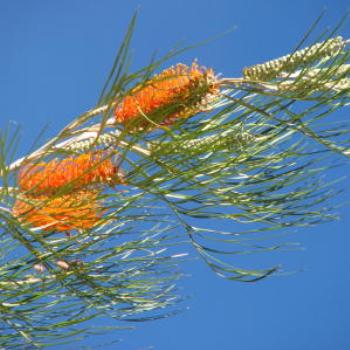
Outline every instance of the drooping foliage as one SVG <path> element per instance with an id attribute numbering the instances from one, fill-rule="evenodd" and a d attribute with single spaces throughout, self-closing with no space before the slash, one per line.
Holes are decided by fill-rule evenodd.
<path id="1" fill-rule="evenodd" d="M 89 321 L 109 317 L 122 321 L 143 321 L 168 316 L 177 311 L 181 298 L 175 284 L 181 275 L 179 264 L 189 243 L 216 274 L 231 280 L 249 282 L 260 280 L 278 271 L 279 266 L 246 267 L 237 263 L 238 256 L 258 252 L 270 252 L 289 247 L 287 243 L 281 242 L 271 232 L 283 233 L 290 228 L 319 224 L 335 217 L 326 201 L 337 193 L 337 187 L 323 178 L 335 159 L 349 156 L 349 122 L 339 123 L 339 111 L 344 112 L 349 103 L 350 81 L 349 42 L 333 32 L 305 48 L 298 48 L 291 54 L 269 62 L 244 69 L 240 78 L 219 77 L 214 70 L 202 67 L 196 62 L 189 66 L 180 64 L 156 74 L 165 62 L 181 54 L 182 50 L 175 51 L 134 73 L 129 73 L 129 47 L 136 20 L 134 16 L 130 25 L 96 107 L 76 118 L 53 138 L 36 150 L 19 159 L 14 159 L 18 142 L 17 131 L 2 131 L 0 141 L 0 166 L 1 180 L 0 203 L 0 347 L 8 349 L 39 348 L 76 340 L 120 327 L 89 328 Z"/>

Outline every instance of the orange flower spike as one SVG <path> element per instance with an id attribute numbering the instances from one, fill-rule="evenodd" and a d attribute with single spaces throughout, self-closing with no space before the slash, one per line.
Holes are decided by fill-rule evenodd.
<path id="1" fill-rule="evenodd" d="M 45 231 L 65 232 L 74 230 L 89 229 L 93 228 L 100 220 L 104 212 L 100 204 L 97 191 L 81 191 L 66 195 L 51 198 L 46 196 L 41 196 L 33 198 L 28 198 L 24 197 L 16 200 L 12 210 L 13 215 L 21 222 L 28 224 L 36 228 L 41 228 Z"/>
<path id="2" fill-rule="evenodd" d="M 195 61 L 190 68 L 182 63 L 167 69 L 147 82 L 133 89 L 130 95 L 126 96 L 117 106 L 115 110 L 115 115 L 116 121 L 125 125 L 129 125 L 142 128 L 152 126 L 152 122 L 163 125 L 171 124 L 175 120 L 179 118 L 187 118 L 196 114 L 204 110 L 208 109 L 208 97 L 216 96 L 219 92 L 217 81 L 212 69 L 207 69 L 200 67 Z"/>
<path id="3" fill-rule="evenodd" d="M 77 190 L 92 185 L 105 183 L 109 184 L 118 182 L 118 168 L 110 157 L 106 158 L 103 152 L 91 152 L 89 153 L 70 157 L 62 160 L 54 159 L 46 163 L 42 162 L 34 165 L 27 165 L 20 170 L 18 177 L 18 185 L 22 191 L 27 191 L 32 195 L 51 194 L 66 185 L 70 186 L 70 190 Z"/>

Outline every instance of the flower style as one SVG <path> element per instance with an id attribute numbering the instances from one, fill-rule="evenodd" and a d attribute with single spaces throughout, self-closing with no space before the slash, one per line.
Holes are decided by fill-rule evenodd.
<path id="1" fill-rule="evenodd" d="M 167 125 L 172 124 L 177 118 L 188 118 L 198 113 L 209 109 L 209 101 L 214 97 L 218 95 L 219 91 L 217 80 L 212 69 L 208 69 L 201 67 L 194 61 L 190 67 L 183 64 L 178 64 L 165 70 L 148 81 L 135 87 L 117 106 L 115 110 L 115 115 L 116 121 L 122 124 L 130 129 L 135 128 L 141 129 L 150 128 L 160 125 Z"/>
<path id="2" fill-rule="evenodd" d="M 63 232 L 75 230 L 90 229 L 94 227 L 100 220 L 105 210 L 102 208 L 98 199 L 99 192 L 91 190 L 89 191 L 79 191 L 64 195 L 55 197 L 49 197 L 45 195 L 34 197 L 21 196 L 21 198 L 17 198 L 12 210 L 13 215 L 21 222 L 28 224 L 36 228 L 40 228 L 46 231 L 50 231 Z"/>
<path id="3" fill-rule="evenodd" d="M 40 195 L 51 195 L 64 188 L 70 191 L 79 190 L 93 185 L 104 184 L 110 185 L 119 182 L 118 177 L 118 168 L 114 163 L 111 158 L 107 156 L 104 152 L 89 152 L 89 153 L 73 156 L 63 159 L 54 159 L 48 162 L 41 162 L 37 164 L 30 164 L 25 166 L 19 171 L 18 180 L 19 189 L 23 192 L 27 192 L 27 195 L 35 196 Z"/>

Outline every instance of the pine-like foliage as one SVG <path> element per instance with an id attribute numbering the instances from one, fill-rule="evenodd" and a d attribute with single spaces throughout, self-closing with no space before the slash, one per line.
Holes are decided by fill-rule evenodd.
<path id="1" fill-rule="evenodd" d="M 259 252 L 269 252 L 289 246 L 282 243 L 265 243 L 273 230 L 284 233 L 288 228 L 313 225 L 335 218 L 331 208 L 327 207 L 327 200 L 337 192 L 322 176 L 332 165 L 336 155 L 349 156 L 349 125 L 332 119 L 338 110 L 344 112 L 350 101 L 350 71 L 348 42 L 334 32 L 315 43 L 275 60 L 244 69 L 241 78 L 218 78 L 212 69 L 203 68 L 196 61 L 190 65 L 179 64 L 155 75 L 165 62 L 183 51 L 175 51 L 135 73 L 128 73 L 129 59 L 128 51 L 136 17 L 130 25 L 96 107 L 76 118 L 52 139 L 35 151 L 15 161 L 18 130 L 2 130 L 0 137 L 0 260 L 0 349 L 35 349 L 72 341 L 103 332 L 112 331 L 118 327 L 90 328 L 91 320 L 110 318 L 127 321 L 141 321 L 168 316 L 177 311 L 180 298 L 175 282 L 181 275 L 178 265 L 186 250 L 186 244 L 191 244 L 213 271 L 227 279 L 246 282 L 257 281 L 278 271 L 278 266 L 248 268 L 235 264 L 238 255 Z"/>

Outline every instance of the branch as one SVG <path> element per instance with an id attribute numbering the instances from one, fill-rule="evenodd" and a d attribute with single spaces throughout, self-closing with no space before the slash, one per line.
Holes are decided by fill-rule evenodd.
<path id="1" fill-rule="evenodd" d="M 94 109 L 93 109 L 83 114 L 77 120 L 66 127 L 55 137 L 50 140 L 45 144 L 27 156 L 20 158 L 10 164 L 7 169 L 9 171 L 14 171 L 21 167 L 24 163 L 32 161 L 60 150 L 71 150 L 78 149 L 79 145 L 82 146 L 81 142 L 87 141 L 88 145 L 98 144 L 104 142 L 104 138 L 100 131 L 101 127 L 100 123 L 91 126 L 78 131 L 78 135 L 71 137 L 64 141 L 57 143 L 57 141 L 61 140 L 67 132 L 78 126 L 82 123 L 82 119 L 85 121 L 92 117 L 101 114 L 107 110 L 112 106 L 105 105 Z M 125 141 L 119 141 L 119 146 L 124 147 L 128 147 L 143 155 L 150 156 L 150 152 L 137 145 L 131 145 Z M 106 122 L 105 127 L 115 127 L 115 118 L 109 118 Z M 115 130 L 107 135 L 116 139 L 121 135 L 121 131 Z M 0 175 L 2 175 L 1 171 Z"/>

